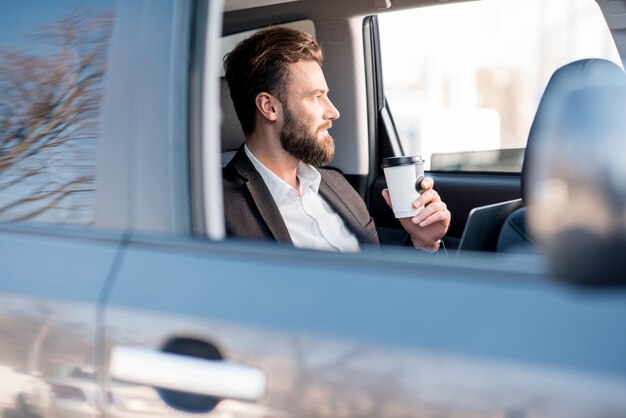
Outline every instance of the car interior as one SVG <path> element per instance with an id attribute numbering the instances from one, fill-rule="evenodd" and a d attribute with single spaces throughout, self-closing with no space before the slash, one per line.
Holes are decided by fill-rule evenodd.
<path id="1" fill-rule="evenodd" d="M 325 56 L 323 69 L 330 88 L 330 98 L 342 114 L 334 124 L 332 132 L 336 145 L 336 154 L 331 166 L 343 174 L 364 199 L 376 223 L 381 243 L 401 245 L 406 235 L 380 194 L 386 185 L 381 167 L 382 158 L 406 154 L 384 88 L 378 15 L 417 8 L 446 7 L 448 2 L 415 0 L 393 1 L 386 0 L 372 1 L 274 1 L 260 0 L 251 2 L 226 1 L 223 24 L 223 53 L 255 30 L 273 25 L 289 25 L 311 32 L 323 48 Z M 525 152 L 523 166 L 517 171 L 494 172 L 488 171 L 441 171 L 432 169 L 426 173 L 435 180 L 435 187 L 452 213 L 452 222 L 444 241 L 448 250 L 475 251 L 532 252 L 536 248 L 525 227 L 524 206 L 528 201 L 524 188 L 532 158 L 529 151 L 549 127 L 553 118 L 548 107 L 554 96 L 563 96 L 565 90 L 596 83 L 598 79 L 622 77 L 623 71 L 618 65 L 605 60 L 580 60 L 555 71 L 539 103 L 531 125 L 525 126 L 529 147 Z M 243 135 L 222 77 L 221 88 L 223 165 L 243 141 Z M 406 45 L 398 45 L 410 54 L 418 40 L 407 40 Z M 498 152 L 503 156 L 509 149 Z"/>

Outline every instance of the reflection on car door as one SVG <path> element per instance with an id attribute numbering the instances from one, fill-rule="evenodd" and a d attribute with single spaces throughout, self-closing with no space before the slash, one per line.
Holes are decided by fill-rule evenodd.
<path id="1" fill-rule="evenodd" d="M 83 233 L 73 235 L 47 234 L 23 227 L 2 226 L 0 236 L 0 261 L 3 271 L 0 277 L 0 383 L 0 417 L 83 417 L 93 415 L 97 409 L 96 350 L 97 305 L 117 252 L 120 237 L 113 236 L 88 239 Z M 76 371 L 83 371 L 84 375 L 77 378 Z"/>
<path id="2" fill-rule="evenodd" d="M 217 359 L 262 371 L 266 378 L 266 392 L 257 400 L 226 399 L 219 403 L 188 396 L 166 396 L 147 382 L 130 386 L 152 397 L 140 405 L 150 405 L 150 416 L 169 416 L 204 404 L 218 416 L 259 417 L 354 417 L 413 416 L 420 410 L 427 416 L 522 416 L 577 417 L 600 416 L 606 410 L 626 412 L 626 402 L 620 394 L 626 390 L 626 340 L 614 337 L 626 312 L 625 294 L 575 292 L 566 285 L 555 285 L 528 268 L 526 259 L 493 260 L 493 270 L 472 269 L 460 262 L 442 262 L 405 253 L 370 251 L 352 256 L 286 249 L 267 245 L 238 242 L 212 243 L 135 239 L 129 246 L 107 305 L 105 318 L 107 355 L 119 347 L 158 351 L 179 341 L 180 354 Z M 123 392 L 113 387 L 121 382 L 108 375 L 107 388 L 117 404 L 128 404 Z M 193 374 L 182 375 L 174 370 L 172 380 L 200 378 Z M 140 411 L 127 408 L 128 416 L 140 416 Z"/>

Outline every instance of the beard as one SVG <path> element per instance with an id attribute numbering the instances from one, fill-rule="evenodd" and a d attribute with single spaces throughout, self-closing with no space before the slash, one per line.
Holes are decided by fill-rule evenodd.
<path id="1" fill-rule="evenodd" d="M 326 165 L 333 159 L 335 147 L 334 141 L 331 135 L 327 133 L 320 135 L 322 131 L 329 129 L 333 125 L 329 122 L 321 126 L 313 132 L 305 123 L 298 120 L 293 114 L 287 105 L 284 105 L 284 124 L 281 130 L 280 137 L 281 145 L 289 154 L 307 164 L 317 167 L 321 167 Z"/>

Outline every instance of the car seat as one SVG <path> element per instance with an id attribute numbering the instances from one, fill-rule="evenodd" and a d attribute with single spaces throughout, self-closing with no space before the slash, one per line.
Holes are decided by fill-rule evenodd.
<path id="1" fill-rule="evenodd" d="M 512 212 L 505 220 L 499 234 L 497 245 L 497 252 L 531 252 L 536 251 L 536 245 L 528 233 L 526 209 L 531 199 L 528 190 L 532 181 L 529 177 L 529 173 L 536 169 L 536 154 L 539 144 L 543 143 L 553 132 L 559 117 L 560 110 L 569 94 L 584 87 L 605 86 L 626 86 L 626 74 L 616 63 L 603 59 L 582 59 L 567 64 L 561 67 L 553 74 L 548 83 L 540 101 L 532 124 L 530 129 L 521 172 L 521 194 L 524 206 Z"/>
<path id="2" fill-rule="evenodd" d="M 220 99 L 222 115 L 221 126 L 221 146 L 222 168 L 231 160 L 238 149 L 245 142 L 245 136 L 235 110 L 230 94 L 229 88 L 225 78 L 221 76 L 220 83 Z"/>
<path id="3" fill-rule="evenodd" d="M 626 85 L 602 85 L 578 89 L 569 95 L 560 112 L 555 131 L 545 143 L 539 143 L 533 154 L 534 165 L 530 173 L 527 194 L 533 199 L 528 208 L 528 222 L 533 237 L 538 243 L 549 261 L 553 275 L 558 278 L 586 285 L 622 285 L 626 283 L 626 175 L 624 160 L 626 152 Z"/>

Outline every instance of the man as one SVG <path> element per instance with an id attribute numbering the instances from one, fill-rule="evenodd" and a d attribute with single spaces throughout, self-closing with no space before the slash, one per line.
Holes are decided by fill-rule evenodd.
<path id="1" fill-rule="evenodd" d="M 361 197 L 338 172 L 319 168 L 329 163 L 334 156 L 334 142 L 328 131 L 340 114 L 328 97 L 329 91 L 321 68 L 323 57 L 320 47 L 309 34 L 287 28 L 273 28 L 259 32 L 243 41 L 225 57 L 226 76 L 234 106 L 247 140 L 224 170 L 224 191 L 227 234 L 248 239 L 266 239 L 292 244 L 297 247 L 339 251 L 359 251 L 361 244 L 379 244 L 374 223 Z M 432 253 L 437 251 L 450 222 L 450 213 L 433 187 L 433 179 L 425 178 L 421 185 L 424 191 L 414 203 L 415 207 L 426 206 L 417 216 L 400 220 L 415 248 Z M 390 206 L 389 194 L 385 188 L 382 195 Z"/>

